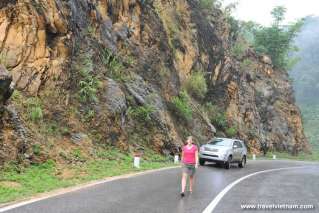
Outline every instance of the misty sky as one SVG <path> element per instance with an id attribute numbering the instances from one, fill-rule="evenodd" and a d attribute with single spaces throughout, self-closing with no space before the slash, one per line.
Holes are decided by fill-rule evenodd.
<path id="1" fill-rule="evenodd" d="M 287 9 L 286 18 L 287 22 L 292 22 L 299 18 L 301 18 L 310 15 L 319 15 L 319 0 L 225 0 L 224 2 L 227 4 L 231 2 L 237 2 L 239 3 L 236 10 L 234 14 L 238 19 L 247 21 L 250 20 L 254 21 L 260 24 L 266 25 L 270 24 L 272 19 L 270 13 L 270 12 L 274 6 L 285 6 Z"/>

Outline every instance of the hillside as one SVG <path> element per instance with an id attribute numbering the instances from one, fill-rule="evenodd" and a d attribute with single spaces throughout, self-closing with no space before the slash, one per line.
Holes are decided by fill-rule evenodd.
<path id="1" fill-rule="evenodd" d="M 299 108 L 295 105 L 293 90 L 287 73 L 275 70 L 267 56 L 259 56 L 250 49 L 245 50 L 241 56 L 235 55 L 231 50 L 236 41 L 236 30 L 230 21 L 228 14 L 218 7 L 207 9 L 200 2 L 193 0 L 181 0 L 175 1 L 103 0 L 99 1 L 77 0 L 64 1 L 60 0 L 5 0 L 0 2 L 0 40 L 1 62 L 7 69 L 1 69 L 0 86 L 1 90 L 0 97 L 6 104 L 1 107 L 1 120 L 0 165 L 13 161 L 25 164 L 38 163 L 51 159 L 60 164 L 65 164 L 99 158 L 98 151 L 113 146 L 126 153 L 133 153 L 139 150 L 151 150 L 164 155 L 177 153 L 187 135 L 194 135 L 197 143 L 204 143 L 214 135 L 220 136 L 237 137 L 245 140 L 251 152 L 259 153 L 263 150 L 287 151 L 293 154 L 309 150 L 308 143 L 304 135 Z M 8 100 L 10 93 L 11 75 L 15 87 L 12 97 Z"/>
<path id="2" fill-rule="evenodd" d="M 300 49 L 297 55 L 300 59 L 296 66 L 291 70 L 290 74 L 293 79 L 293 84 L 296 95 L 296 100 L 301 109 L 304 124 L 305 132 L 308 138 L 314 149 L 318 150 L 319 148 L 318 136 L 319 120 L 318 116 L 319 94 L 319 32 L 318 28 L 319 24 L 319 17 L 307 17 L 304 25 L 296 40 L 296 45 Z"/>

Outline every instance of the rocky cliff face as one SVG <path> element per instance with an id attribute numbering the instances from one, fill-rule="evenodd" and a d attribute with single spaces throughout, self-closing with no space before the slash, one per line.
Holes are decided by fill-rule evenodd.
<path id="1" fill-rule="evenodd" d="M 304 151 L 309 150 L 308 144 L 303 132 L 301 116 L 300 111 L 294 103 L 294 99 L 293 90 L 289 80 L 288 74 L 273 70 L 269 58 L 265 56 L 261 57 L 256 56 L 253 52 L 247 51 L 244 61 L 238 62 L 226 61 L 225 67 L 221 72 L 220 77 L 228 80 L 217 83 L 217 87 L 221 88 L 218 92 L 223 91 L 221 96 L 216 94 L 219 101 L 223 101 L 223 97 L 227 97 L 225 104 L 227 107 L 227 117 L 239 127 L 239 137 L 248 140 L 253 152 L 272 150 L 287 151 L 296 154 L 302 150 Z"/>
<path id="2" fill-rule="evenodd" d="M 233 57 L 229 51 L 234 42 L 233 32 L 225 14 L 219 9 L 209 11 L 201 9 L 198 2 L 194 0 L 161 1 L 117 0 L 103 0 L 99 1 L 77 0 L 64 1 L 60 0 L 5 0 L 0 2 L 0 40 L 1 62 L 9 71 L 16 86 L 16 90 L 5 115 L 1 114 L 2 118 L 0 150 L 3 154 L 0 163 L 10 160 L 19 159 L 33 161 L 43 160 L 49 157 L 64 161 L 66 156 L 62 154 L 78 146 L 89 156 L 94 155 L 94 146 L 113 145 L 127 151 L 150 148 L 166 154 L 177 152 L 186 135 L 193 134 L 199 143 L 206 142 L 215 133 L 215 128 L 211 123 L 211 118 L 202 105 L 213 102 L 227 114 L 227 125 L 236 127 L 235 135 L 245 140 L 251 151 L 258 152 L 263 148 L 285 150 L 295 153 L 308 150 L 308 145 L 303 133 L 299 109 L 295 106 L 291 87 L 287 75 L 273 69 L 270 61 L 265 57 L 261 58 L 249 50 L 241 59 Z M 192 110 L 193 118 L 182 122 L 170 106 L 173 98 L 180 94 L 185 84 L 195 71 L 204 74 L 208 87 L 208 91 L 204 99 L 189 97 L 188 104 Z M 17 138 L 23 138 L 23 145 L 16 145 Z M 216 128 L 219 135 L 224 135 L 225 129 Z M 8 87 L 1 82 L 1 90 Z"/>

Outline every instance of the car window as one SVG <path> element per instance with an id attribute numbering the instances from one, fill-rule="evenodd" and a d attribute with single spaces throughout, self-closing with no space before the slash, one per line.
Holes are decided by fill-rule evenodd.
<path id="1" fill-rule="evenodd" d="M 238 148 L 242 148 L 243 147 L 241 142 L 237 141 L 235 141 L 235 142 L 238 147 Z"/>
<path id="2" fill-rule="evenodd" d="M 235 146 L 239 147 L 238 144 L 238 142 L 236 141 L 234 141 L 233 146 L 237 145 Z"/>
<path id="3" fill-rule="evenodd" d="M 232 141 L 228 140 L 220 139 L 215 139 L 211 141 L 207 144 L 218 146 L 232 146 Z"/>

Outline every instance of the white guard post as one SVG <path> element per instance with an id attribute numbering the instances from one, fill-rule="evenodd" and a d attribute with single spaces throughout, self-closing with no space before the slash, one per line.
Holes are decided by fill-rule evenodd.
<path id="1" fill-rule="evenodd" d="M 256 156 L 257 155 L 253 154 L 253 160 L 256 160 Z"/>
<path id="2" fill-rule="evenodd" d="M 136 168 L 140 168 L 140 157 L 138 156 L 134 156 L 134 167 Z"/>
<path id="3" fill-rule="evenodd" d="M 179 163 L 179 157 L 180 156 L 176 155 L 174 157 L 174 163 L 177 164 Z"/>
<path id="4" fill-rule="evenodd" d="M 276 155 L 273 155 L 273 160 L 276 160 Z"/>

